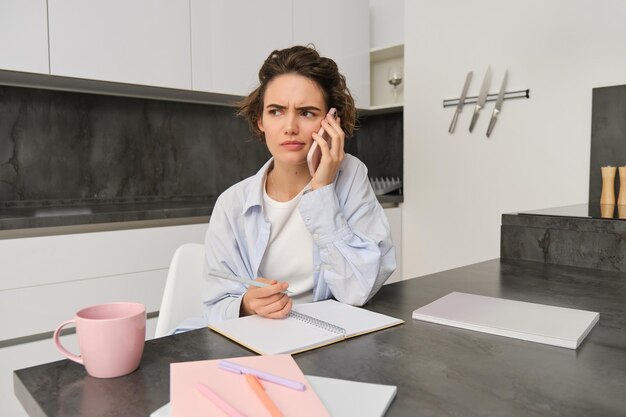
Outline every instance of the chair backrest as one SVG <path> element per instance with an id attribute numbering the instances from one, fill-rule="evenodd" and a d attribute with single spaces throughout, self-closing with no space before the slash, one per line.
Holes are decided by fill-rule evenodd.
<path id="1" fill-rule="evenodd" d="M 165 286 L 156 328 L 155 337 L 161 337 L 166 335 L 186 318 L 201 315 L 203 306 L 201 297 L 202 291 L 204 267 L 204 248 L 202 244 L 188 243 L 179 247 L 175 252 L 171 261 Z"/>

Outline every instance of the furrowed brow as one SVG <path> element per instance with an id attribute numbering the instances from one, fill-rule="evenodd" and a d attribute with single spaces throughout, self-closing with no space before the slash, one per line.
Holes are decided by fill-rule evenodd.
<path id="1" fill-rule="evenodd" d="M 266 108 L 270 108 L 283 110 L 286 109 L 286 106 L 271 103 L 273 104 L 267 104 Z"/>
<path id="2" fill-rule="evenodd" d="M 311 110 L 321 111 L 321 109 L 315 106 L 303 106 L 301 107 L 297 107 L 297 110 L 302 111 L 313 111 Z"/>

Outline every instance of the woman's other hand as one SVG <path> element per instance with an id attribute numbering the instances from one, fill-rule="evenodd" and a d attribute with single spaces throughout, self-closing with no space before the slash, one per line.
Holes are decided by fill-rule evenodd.
<path id="1" fill-rule="evenodd" d="M 246 316 L 256 314 L 263 317 L 274 318 L 283 318 L 288 315 L 292 307 L 292 301 L 283 291 L 287 290 L 289 285 L 285 282 L 279 282 L 275 280 L 271 280 L 264 278 L 257 278 L 255 281 L 271 284 L 262 288 L 250 286 L 247 291 L 243 296 L 240 311 L 240 316 Z"/>

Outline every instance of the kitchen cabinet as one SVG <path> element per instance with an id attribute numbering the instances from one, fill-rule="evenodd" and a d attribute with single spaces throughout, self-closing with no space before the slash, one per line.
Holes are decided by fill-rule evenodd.
<path id="1" fill-rule="evenodd" d="M 170 261 L 177 247 L 188 242 L 203 243 L 207 224 L 199 224 L 110 231 L 0 240 L 0 264 L 4 267 L 0 285 L 0 317 L 14 317 L 0 328 L 0 342 L 52 331 L 62 321 L 72 317 L 74 312 L 85 306 L 114 301 L 133 301 L 145 304 L 148 312 L 158 311 Z"/>
<path id="2" fill-rule="evenodd" d="M 387 284 L 399 281 L 403 279 L 402 274 L 402 207 L 392 207 L 390 208 L 385 208 L 384 212 L 387 217 L 391 231 L 391 235 L 396 251 L 396 259 L 397 267 L 395 271 L 386 282 Z"/>
<path id="3" fill-rule="evenodd" d="M 346 76 L 349 89 L 354 97 L 358 108 L 368 108 L 370 104 L 370 92 L 369 21 L 369 0 L 344 0 L 339 2 L 331 0 L 320 0 L 312 2 L 293 1 L 293 44 L 304 44 L 313 43 L 321 55 L 330 57 L 336 61 L 342 74 Z"/>
<path id="4" fill-rule="evenodd" d="M 245 0 L 191 0 L 192 85 L 194 90 L 225 94 L 246 96 L 258 85 L 258 72 L 262 64 L 272 50 L 285 48 L 291 45 L 292 35 L 292 3 L 284 0 L 265 0 L 261 2 Z"/>
<path id="5" fill-rule="evenodd" d="M 50 71 L 52 75 L 181 89 L 191 89 L 191 62 L 189 0 L 111 0 L 104 2 L 77 0 L 48 0 L 50 55 Z"/>
<path id="6" fill-rule="evenodd" d="M 395 89 L 389 82 L 389 73 L 390 67 L 404 69 L 404 40 L 405 0 L 370 0 L 370 61 L 370 76 L 371 82 L 369 114 L 378 114 L 392 112 L 399 112 L 403 111 L 404 93 L 404 79 Z"/>
<path id="7" fill-rule="evenodd" d="M 369 0 L 320 1 L 312 2 L 277 0 L 254 2 L 246 0 L 146 0 L 97 2 L 78 0 L 47 0 L 33 0 L 29 1 L 7 0 L 0 4 L 0 68 L 26 72 L 30 71 L 64 77 L 70 89 L 107 92 L 107 87 L 116 95 L 124 90 L 107 83 L 77 84 L 72 88 L 71 79 L 91 80 L 228 95 L 245 96 L 257 85 L 258 70 L 271 51 L 297 44 L 314 44 L 321 54 L 333 58 L 344 75 L 359 108 L 366 108 L 370 106 L 369 71 Z M 53 79 L 35 80 L 36 85 L 47 82 L 55 86 Z M 216 102 L 230 102 L 227 97 L 215 97 Z M 157 91 L 143 93 L 159 95 Z"/>
<path id="8" fill-rule="evenodd" d="M 46 0 L 2 0 L 0 4 L 0 70 L 20 71 L 45 74 L 49 74 L 47 13 Z"/>

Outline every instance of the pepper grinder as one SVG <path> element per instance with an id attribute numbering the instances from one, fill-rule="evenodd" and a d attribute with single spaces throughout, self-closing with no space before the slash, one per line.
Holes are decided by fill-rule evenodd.
<path id="1" fill-rule="evenodd" d="M 615 205 L 615 177 L 617 168 L 612 166 L 601 166 L 602 180 L 602 187 L 600 203 L 602 205 Z"/>
<path id="2" fill-rule="evenodd" d="M 613 219 L 614 217 L 615 208 L 616 204 L 601 204 L 600 207 L 601 214 L 601 218 L 609 219 Z"/>
<path id="3" fill-rule="evenodd" d="M 619 190 L 618 203 L 616 203 L 620 206 L 626 206 L 626 166 L 622 166 L 618 168 L 619 172 L 619 177 L 620 183 Z"/>

